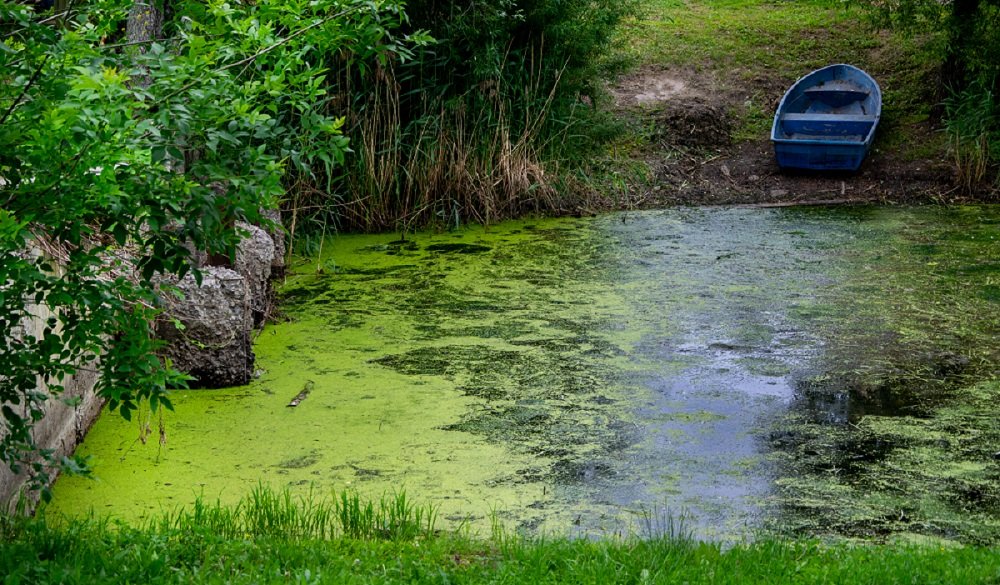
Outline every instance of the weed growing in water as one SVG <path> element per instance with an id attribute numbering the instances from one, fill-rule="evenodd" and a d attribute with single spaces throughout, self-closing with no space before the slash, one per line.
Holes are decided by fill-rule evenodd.
<path id="1" fill-rule="evenodd" d="M 437 515 L 435 507 L 417 505 L 410 500 L 404 491 L 388 494 L 375 501 L 365 501 L 357 493 L 345 491 L 326 497 L 319 497 L 311 491 L 303 496 L 293 496 L 289 490 L 279 491 L 259 484 L 235 506 L 229 507 L 218 503 L 209 504 L 199 497 L 190 508 L 180 509 L 164 515 L 145 529 L 161 533 L 190 532 L 230 539 L 268 537 L 291 539 L 322 539 L 343 538 L 398 541 L 429 537 L 434 534 Z"/>

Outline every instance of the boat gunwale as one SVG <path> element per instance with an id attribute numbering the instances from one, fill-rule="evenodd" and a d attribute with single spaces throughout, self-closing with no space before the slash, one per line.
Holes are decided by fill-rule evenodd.
<path id="1" fill-rule="evenodd" d="M 771 132 L 771 140 L 776 144 L 814 145 L 863 145 L 867 149 L 872 141 L 881 117 L 882 103 L 882 93 L 878 82 L 869 74 L 856 66 L 844 63 L 836 63 L 817 69 L 801 77 L 793 83 L 785 93 L 780 101 L 773 120 Z M 782 114 L 789 112 L 784 112 L 788 98 L 796 89 L 810 78 L 824 71 L 835 68 L 845 68 L 858 73 L 871 82 L 873 93 L 871 99 L 877 100 L 878 108 L 873 117 L 873 124 L 862 141 L 850 140 L 833 141 L 820 139 L 811 140 L 778 137 L 778 131 Z"/>

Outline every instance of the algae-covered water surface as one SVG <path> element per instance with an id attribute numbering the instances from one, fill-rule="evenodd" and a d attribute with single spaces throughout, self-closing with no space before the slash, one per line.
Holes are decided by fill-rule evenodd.
<path id="1" fill-rule="evenodd" d="M 996 417 L 997 311 L 1000 294 L 1000 209 L 971 208 L 679 209 L 579 219 L 543 220 L 411 235 L 339 236 L 326 241 L 322 257 L 300 260 L 280 291 L 285 319 L 264 329 L 256 341 L 260 377 L 243 389 L 175 392 L 175 411 L 129 423 L 104 415 L 80 449 L 94 458 L 97 480 L 61 478 L 49 511 L 79 514 L 91 509 L 134 521 L 203 497 L 231 503 L 261 483 L 302 493 L 350 489 L 372 497 L 403 488 L 413 498 L 434 505 L 451 525 L 487 526 L 491 516 L 519 530 L 600 534 L 676 528 L 678 521 L 703 538 L 738 538 L 763 530 L 873 538 L 925 538 L 994 543 L 1000 540 L 1000 426 Z"/>

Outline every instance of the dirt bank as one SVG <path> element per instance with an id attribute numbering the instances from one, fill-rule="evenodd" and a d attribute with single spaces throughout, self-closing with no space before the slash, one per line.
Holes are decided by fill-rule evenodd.
<path id="1" fill-rule="evenodd" d="M 618 115 L 645 127 L 650 135 L 650 147 L 641 154 L 654 175 L 650 185 L 634 196 L 640 208 L 677 204 L 779 204 L 877 202 L 891 203 L 956 202 L 964 198 L 953 186 L 950 163 L 938 154 L 915 156 L 916 148 L 892 148 L 884 120 L 872 151 L 857 173 L 792 173 L 778 169 L 768 135 L 759 122 L 763 115 L 772 113 L 786 88 L 780 80 L 762 77 L 745 80 L 721 80 L 709 73 L 647 67 L 619 79 L 610 89 Z M 938 131 L 928 121 L 907 129 L 907 135 L 939 141 Z M 746 124 L 751 106 L 748 96 L 765 96 L 758 106 L 758 125 Z"/>

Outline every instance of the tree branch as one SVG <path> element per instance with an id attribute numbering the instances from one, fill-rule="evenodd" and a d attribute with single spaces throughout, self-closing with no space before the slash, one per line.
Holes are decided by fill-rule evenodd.
<path id="1" fill-rule="evenodd" d="M 224 66 L 216 70 L 218 72 L 232 68 L 248 64 L 267 53 L 284 45 L 312 29 L 322 25 L 336 18 L 343 17 L 359 9 L 351 9 L 334 14 L 303 28 L 295 32 L 281 40 L 240 61 Z"/>
<path id="2" fill-rule="evenodd" d="M 213 70 L 214 74 L 236 67 L 248 65 L 260 57 L 284 45 L 305 33 L 332 20 L 345 16 L 360 10 L 358 7 L 353 9 L 345 10 L 322 19 L 297 31 L 248 57 Z M 199 76 L 198 78 L 186 84 L 174 92 L 167 95 L 160 99 L 160 101 L 165 101 L 193 87 L 203 79 Z"/>
<path id="3" fill-rule="evenodd" d="M 51 55 L 50 53 L 46 53 L 31 77 L 18 96 L 13 102 L 0 120 L 0 127 L 4 124 L 36 81 L 47 63 Z"/>

